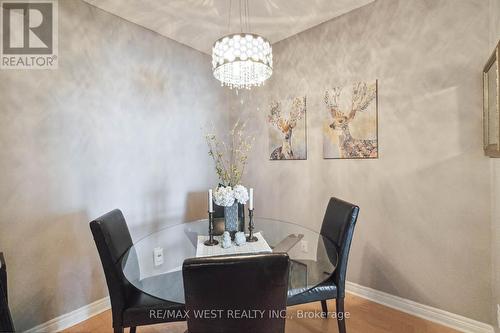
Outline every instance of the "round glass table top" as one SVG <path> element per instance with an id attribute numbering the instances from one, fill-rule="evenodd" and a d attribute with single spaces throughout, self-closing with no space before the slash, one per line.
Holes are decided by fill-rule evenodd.
<path id="1" fill-rule="evenodd" d="M 219 241 L 219 245 L 209 247 L 203 244 L 204 240 L 208 239 L 208 219 L 174 225 L 166 227 L 139 240 L 126 252 L 122 259 L 121 264 L 124 275 L 129 282 L 137 288 L 145 293 L 163 300 L 184 304 L 184 292 L 182 272 L 182 266 L 185 259 L 199 256 L 245 254 L 269 252 L 286 252 L 291 260 L 289 278 L 288 297 L 304 292 L 324 282 L 334 271 L 337 264 L 338 256 L 335 244 L 327 238 L 303 226 L 278 220 L 263 218 L 254 218 L 254 233 L 259 240 L 253 243 L 248 243 L 238 246 L 234 242 L 230 248 L 225 249 L 221 247 L 221 236 L 213 236 Z M 220 234 L 223 230 L 224 220 L 215 219 L 215 232 Z M 243 280 L 242 286 L 246 285 Z"/>

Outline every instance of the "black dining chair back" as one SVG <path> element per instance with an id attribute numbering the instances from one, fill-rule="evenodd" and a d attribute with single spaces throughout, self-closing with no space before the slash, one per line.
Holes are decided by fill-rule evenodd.
<path id="1" fill-rule="evenodd" d="M 286 253 L 271 253 L 267 254 L 209 257 L 186 259 L 183 265 L 183 274 L 186 308 L 189 314 L 187 320 L 189 333 L 255 333 L 284 333 L 289 269 L 289 259 Z M 205 310 L 212 311 L 203 316 L 195 316 Z M 244 317 L 245 314 L 253 317 Z"/>
<path id="2" fill-rule="evenodd" d="M 7 268 L 3 253 L 0 253 L 0 332 L 14 332 L 15 330 L 10 310 L 8 304 L 7 276 Z"/>
<path id="3" fill-rule="evenodd" d="M 332 196 L 329 201 L 324 217 L 320 233 L 323 237 L 327 238 L 330 242 L 324 242 L 326 253 L 332 258 L 337 258 L 336 267 L 333 273 L 321 284 L 302 293 L 293 296 L 288 299 L 288 305 L 294 305 L 312 302 L 320 301 L 325 318 L 328 313 L 327 300 L 332 299 L 336 299 L 336 316 L 340 333 L 346 333 L 346 328 L 344 314 L 345 285 L 349 252 L 354 232 L 354 228 L 359 214 L 359 207 L 355 205 Z M 329 252 L 332 252 L 331 257 Z"/>
<path id="4" fill-rule="evenodd" d="M 90 226 L 100 257 L 109 291 L 113 318 L 113 323 L 120 323 L 123 321 L 122 314 L 126 306 L 126 295 L 129 288 L 128 282 L 123 275 L 121 268 L 121 258 L 133 244 L 131 236 L 123 214 L 120 210 L 115 209 L 90 222 Z"/>
<path id="5" fill-rule="evenodd" d="M 326 237 L 336 245 L 338 254 L 338 260 L 336 269 L 332 277 L 337 286 L 337 296 L 343 298 L 345 295 L 345 284 L 349 252 L 359 211 L 359 207 L 355 205 L 337 198 L 332 197 L 329 202 L 326 210 L 320 234 Z"/>
<path id="6" fill-rule="evenodd" d="M 130 333 L 136 332 L 136 326 L 156 324 L 159 323 L 183 320 L 182 318 L 169 318 L 153 317 L 149 314 L 151 310 L 176 310 L 183 311 L 184 307 L 182 304 L 164 301 L 146 294 L 136 288 L 128 282 L 123 273 L 121 265 L 124 256 L 133 244 L 131 236 L 123 214 L 120 210 L 116 209 L 90 222 L 90 226 L 99 254 L 105 275 L 111 302 L 114 332 L 123 332 L 123 327 L 130 327 Z"/>

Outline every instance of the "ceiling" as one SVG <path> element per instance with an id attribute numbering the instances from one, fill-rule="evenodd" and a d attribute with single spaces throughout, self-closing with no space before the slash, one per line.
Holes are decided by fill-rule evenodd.
<path id="1" fill-rule="evenodd" d="M 240 32 L 240 0 L 93 0 L 84 0 L 92 5 L 175 40 L 210 55 L 212 45 L 216 39 L 231 32 Z M 251 32 L 263 35 L 273 43 L 277 42 L 340 15 L 370 3 L 375 0 L 248 0 Z M 229 31 L 229 10 L 231 6 L 231 28 Z"/>

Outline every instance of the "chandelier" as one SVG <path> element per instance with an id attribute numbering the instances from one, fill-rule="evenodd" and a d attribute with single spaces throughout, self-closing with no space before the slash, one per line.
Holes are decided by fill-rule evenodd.
<path id="1" fill-rule="evenodd" d="M 217 40 L 214 44 L 212 50 L 212 64 L 213 74 L 216 79 L 220 81 L 222 86 L 226 86 L 232 89 L 250 89 L 254 86 L 261 86 L 272 74 L 272 48 L 270 42 L 263 37 L 255 34 L 242 32 L 228 35 Z M 248 15 L 248 0 L 245 0 L 246 27 L 250 31 Z M 241 0 L 240 1 L 240 22 L 241 30 L 243 30 L 242 17 L 245 16 L 242 12 Z M 229 0 L 229 29 L 230 27 L 231 5 L 231 0 Z"/>

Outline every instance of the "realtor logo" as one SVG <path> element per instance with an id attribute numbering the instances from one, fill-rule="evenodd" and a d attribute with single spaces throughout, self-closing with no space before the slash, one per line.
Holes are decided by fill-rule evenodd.
<path id="1" fill-rule="evenodd" d="M 2 17 L 1 32 L 1 56 L 0 69 L 56 69 L 58 64 L 57 49 L 58 44 L 57 23 L 57 0 L 30 0 L 28 1 L 3 1 L 0 3 L 1 7 L 1 19 Z"/>

